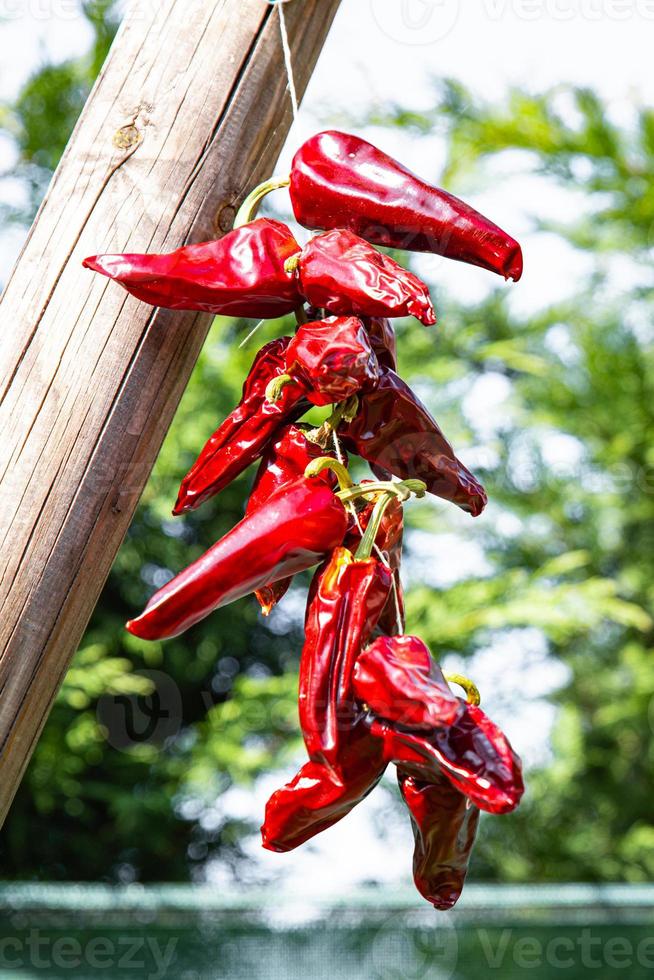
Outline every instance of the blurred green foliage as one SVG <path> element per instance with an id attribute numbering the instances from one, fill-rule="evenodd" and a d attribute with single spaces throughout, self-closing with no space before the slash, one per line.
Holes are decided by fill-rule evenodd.
<path id="1" fill-rule="evenodd" d="M 447 138 L 448 156 L 441 182 L 454 190 L 481 185 L 499 172 L 509 194 L 514 180 L 546 181 L 573 195 L 567 222 L 533 218 L 534 228 L 558 237 L 559 247 L 584 251 L 589 266 L 574 295 L 528 315 L 519 313 L 501 285 L 476 305 L 459 303 L 443 289 L 448 267 L 440 263 L 433 286 L 441 323 L 435 335 L 406 322 L 399 325 L 400 370 L 431 407 L 458 448 L 475 447 L 492 503 L 483 519 L 472 523 L 445 505 L 423 502 L 409 509 L 408 566 L 420 563 L 416 533 L 462 535 L 482 549 L 483 565 L 446 589 L 427 587 L 417 574 L 408 598 L 408 627 L 427 639 L 436 657 L 465 657 L 534 627 L 545 636 L 551 663 L 565 663 L 568 679 L 552 698 L 558 707 L 550 761 L 529 775 L 529 794 L 515 816 L 485 821 L 472 875 L 493 880 L 646 880 L 654 874 L 654 822 L 650 800 L 653 773 L 654 675 L 651 664 L 654 596 L 654 499 L 652 295 L 652 230 L 654 226 L 654 114 L 635 110 L 633 124 L 616 124 L 594 92 L 561 87 L 537 96 L 513 91 L 502 105 L 486 103 L 453 82 L 444 82 L 429 114 L 388 106 L 369 122 Z M 244 825 L 213 813 L 222 791 L 285 762 L 298 746 L 294 677 L 301 638 L 301 587 L 294 589 L 267 624 L 249 599 L 224 609 L 174 641 L 148 645 L 124 633 L 122 623 L 170 573 L 196 557 L 240 517 L 250 473 L 183 522 L 169 517 L 178 482 L 219 420 L 236 401 L 242 378 L 259 344 L 284 330 L 281 323 L 268 324 L 243 350 L 237 346 L 248 325 L 218 320 L 213 327 L 128 535 L 34 756 L 3 833 L 2 872 L 7 877 L 168 880 L 198 876 L 211 855 L 238 861 Z M 98 38 L 89 59 L 41 69 L 0 117 L 20 156 L 15 172 L 28 186 L 34 211 L 112 34 L 112 3 L 85 4 Z M 164 739 L 113 748 L 101 706 L 132 698 L 147 702 L 161 674 L 171 678 L 180 696 L 176 729 Z M 486 376 L 508 385 L 501 423 L 489 429 L 461 409 L 475 383 Z M 572 469 L 553 467 L 546 447 L 552 438 L 566 438 L 578 457 Z M 431 564 L 448 563 L 434 536 Z"/>

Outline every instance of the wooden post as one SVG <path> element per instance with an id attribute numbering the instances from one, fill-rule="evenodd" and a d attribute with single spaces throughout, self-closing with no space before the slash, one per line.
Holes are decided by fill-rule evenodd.
<path id="1" fill-rule="evenodd" d="M 271 174 L 291 120 L 277 10 L 263 0 L 138 0 L 132 6 L 78 124 L 0 302 L 0 822 L 4 819 L 61 681 L 101 591 L 211 323 L 209 315 L 150 309 L 106 280 L 81 268 L 82 257 L 98 252 L 163 251 L 219 235 L 230 228 L 236 208 L 249 189 Z M 296 0 L 284 6 L 298 90 L 303 93 L 340 0 Z"/>

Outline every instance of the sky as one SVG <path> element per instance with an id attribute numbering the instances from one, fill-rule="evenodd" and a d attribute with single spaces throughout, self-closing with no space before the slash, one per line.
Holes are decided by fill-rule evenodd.
<path id="1" fill-rule="evenodd" d="M 279 163 L 283 170 L 297 144 L 336 115 L 349 111 L 359 113 L 394 101 L 411 110 L 427 109 L 434 103 L 432 77 L 447 75 L 459 80 L 477 94 L 500 100 L 511 86 L 533 91 L 568 82 L 589 85 L 606 97 L 612 118 L 628 121 L 635 102 L 653 102 L 652 42 L 654 37 L 654 0 L 344 0 Z M 258 856 L 260 872 L 292 890 L 306 889 L 313 880 L 334 891 L 381 873 L 389 881 L 406 880 L 412 840 L 408 820 L 399 823 L 386 811 L 384 794 L 373 794 L 354 813 L 307 848 L 285 856 L 262 853 L 253 837 L 251 851 Z M 574 204 L 574 195 L 523 179 L 481 191 L 472 203 L 522 240 L 525 256 L 525 276 L 510 298 L 523 313 L 572 291 L 587 260 L 577 254 L 562 253 L 560 239 L 555 250 L 551 236 L 533 233 L 531 216 L 535 213 L 558 219 Z M 10 99 L 42 60 L 62 60 L 86 50 L 90 37 L 75 0 L 0 0 L 0 100 Z M 529 696 L 521 716 L 509 688 L 497 702 L 495 716 L 531 763 L 543 758 L 553 711 L 541 698 L 565 679 L 552 668 L 538 631 L 522 631 L 502 653 L 502 674 L 520 674 Z M 440 140 L 380 130 L 381 145 L 427 179 L 436 179 L 445 154 Z M 288 772 L 263 779 L 254 792 L 234 788 L 203 816 L 207 822 L 219 820 L 224 807 L 232 813 L 260 813 L 267 796 Z M 504 409 L 503 379 L 486 378 L 471 394 L 463 410 L 485 418 L 490 430 Z M 477 301 L 491 285 L 486 272 L 452 262 L 447 268 L 447 289 Z M 493 649 L 479 651 L 474 663 L 475 677 L 492 692 L 500 686 L 500 657 Z M 0 230 L 0 281 L 5 279 L 22 243 L 24 232 Z M 439 542 L 440 547 L 460 553 L 459 572 L 480 560 L 472 545 L 464 546 L 455 529 L 452 536 Z M 561 444 L 552 447 L 553 462 L 564 467 L 579 447 Z M 11 152 L 0 141 L 0 170 L 11 164 Z M 434 550 L 434 540 L 414 537 L 412 548 Z M 217 865 L 212 871 L 213 881 L 224 882 L 225 870 Z M 324 867 L 330 867 L 329 881 L 324 881 Z M 9 183 L 1 193 L 16 193 Z"/>

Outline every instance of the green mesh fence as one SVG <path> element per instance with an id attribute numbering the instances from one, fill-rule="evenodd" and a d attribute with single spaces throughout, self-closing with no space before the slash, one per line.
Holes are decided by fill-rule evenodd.
<path id="1" fill-rule="evenodd" d="M 469 885 L 457 909 L 448 914 L 437 913 L 417 901 L 413 892 L 370 889 L 324 900 L 265 892 L 227 895 L 213 888 L 180 886 L 111 888 L 98 886 L 0 885 L 0 978 L 102 978 L 200 980 L 229 977 L 238 980 L 324 980 L 482 980 L 487 977 L 509 980 L 526 977 L 571 980 L 620 976 L 634 980 L 654 977 L 654 887 L 573 885 L 516 887 Z"/>

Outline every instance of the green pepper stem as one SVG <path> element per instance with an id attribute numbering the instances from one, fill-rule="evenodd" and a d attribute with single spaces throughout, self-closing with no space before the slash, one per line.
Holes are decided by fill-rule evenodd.
<path id="1" fill-rule="evenodd" d="M 289 374 L 282 374 L 272 379 L 268 384 L 265 391 L 265 399 L 272 404 L 278 402 L 282 394 L 283 388 L 292 383 L 294 379 Z"/>
<path id="2" fill-rule="evenodd" d="M 245 199 L 239 209 L 234 219 L 233 228 L 237 228 L 252 221 L 257 212 L 260 203 L 266 195 L 275 190 L 288 186 L 290 183 L 290 177 L 272 177 L 257 186 Z"/>
<path id="3" fill-rule="evenodd" d="M 359 408 L 359 398 L 356 394 L 347 399 L 338 403 L 334 408 L 326 423 L 332 430 L 336 430 L 342 421 L 349 422 L 353 420 L 357 413 Z"/>
<path id="4" fill-rule="evenodd" d="M 468 703 L 478 706 L 481 700 L 479 690 L 475 684 L 468 678 L 464 675 L 453 673 L 448 673 L 443 675 L 448 684 L 455 683 L 464 690 L 467 696 Z"/>
<path id="5" fill-rule="evenodd" d="M 326 456 L 314 458 L 305 469 L 305 477 L 310 478 L 318 475 L 328 469 L 334 472 L 341 488 L 341 492 L 345 492 L 354 486 L 352 479 L 345 465 L 332 457 Z"/>
<path id="6" fill-rule="evenodd" d="M 403 501 L 407 500 L 413 495 L 420 498 L 426 494 L 426 485 L 422 480 L 410 479 L 402 482 L 382 481 L 372 481 L 345 489 L 338 492 L 339 497 L 344 503 L 359 497 L 375 496 L 381 493 L 389 493 Z"/>
<path id="7" fill-rule="evenodd" d="M 364 534 L 354 556 L 356 561 L 363 561 L 370 558 L 374 547 L 377 535 L 379 533 L 385 512 L 390 503 L 398 496 L 394 493 L 388 491 L 380 496 L 376 503 Z"/>

